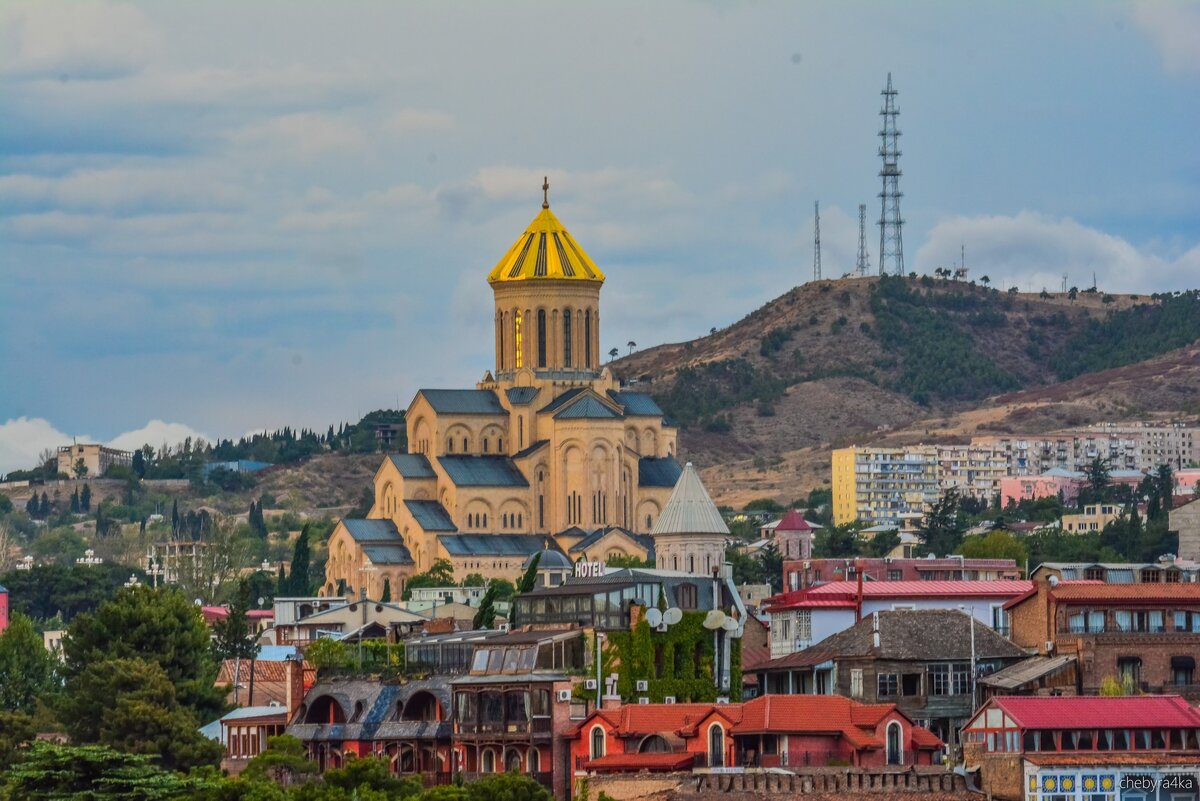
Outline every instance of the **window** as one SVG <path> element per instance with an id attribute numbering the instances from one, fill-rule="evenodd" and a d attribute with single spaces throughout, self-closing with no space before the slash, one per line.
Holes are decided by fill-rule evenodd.
<path id="1" fill-rule="evenodd" d="M 605 734 L 603 729 L 599 726 L 594 726 L 591 732 L 591 744 L 590 755 L 592 759 L 597 759 L 605 755 Z"/>
<path id="2" fill-rule="evenodd" d="M 569 369 L 572 365 L 571 308 L 564 309 L 563 322 L 563 366 Z"/>
<path id="3" fill-rule="evenodd" d="M 863 671 L 860 669 L 852 669 L 850 672 L 850 696 L 853 698 L 861 698 L 863 695 Z"/>
<path id="4" fill-rule="evenodd" d="M 1171 657 L 1171 670 L 1172 684 L 1179 686 L 1192 685 L 1195 666 L 1195 658 L 1189 655 Z"/>
<path id="5" fill-rule="evenodd" d="M 584 335 L 585 340 L 584 344 L 585 354 L 585 367 L 589 369 L 592 367 L 592 349 L 591 345 L 592 339 L 592 326 L 591 311 L 586 311 L 584 317 L 585 326 Z"/>
<path id="6" fill-rule="evenodd" d="M 902 570 L 892 569 L 887 570 L 887 581 L 898 581 L 902 580 L 903 574 Z"/>
<path id="7" fill-rule="evenodd" d="M 951 695 L 951 676 L 950 665 L 946 664 L 939 664 L 929 666 L 930 689 L 929 694 L 933 696 Z"/>
<path id="8" fill-rule="evenodd" d="M 693 610 L 697 608 L 697 589 L 695 585 L 691 584 L 682 584 L 677 587 L 677 592 L 679 607 L 684 610 Z"/>
<path id="9" fill-rule="evenodd" d="M 1138 657 L 1120 657 L 1117 661 L 1117 668 L 1118 676 L 1122 683 L 1131 684 L 1136 687 L 1140 682 L 1140 673 L 1142 660 Z"/>
<path id="10" fill-rule="evenodd" d="M 1173 614 L 1174 630 L 1182 632 L 1200 632 L 1200 612 L 1176 611 Z"/>
<path id="11" fill-rule="evenodd" d="M 537 335 L 538 351 L 538 366 L 544 368 L 547 364 L 547 342 L 546 319 L 546 314 L 544 309 L 539 309 L 537 313 L 537 323 L 538 331 Z"/>
<path id="12" fill-rule="evenodd" d="M 878 674 L 878 697 L 892 697 L 898 695 L 898 681 L 897 674 L 891 673 Z"/>
<path id="13" fill-rule="evenodd" d="M 519 369 L 523 366 L 523 342 L 522 319 L 522 313 L 518 310 L 514 316 L 514 325 L 515 367 Z"/>

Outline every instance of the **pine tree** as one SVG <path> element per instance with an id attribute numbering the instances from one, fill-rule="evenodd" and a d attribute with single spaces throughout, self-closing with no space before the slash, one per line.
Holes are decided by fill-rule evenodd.
<path id="1" fill-rule="evenodd" d="M 497 590 L 497 586 L 494 582 L 489 585 L 481 601 L 480 605 L 473 620 L 472 625 L 473 629 L 489 629 L 493 627 L 495 623 L 496 611 L 494 606 Z"/>
<path id="2" fill-rule="evenodd" d="M 85 484 L 83 487 L 79 497 L 79 507 L 80 511 L 85 513 L 90 512 L 91 494 L 90 485 Z"/>
<path id="3" fill-rule="evenodd" d="M 282 597 L 291 594 L 285 567 L 281 562 L 279 569 L 276 584 L 276 590 L 275 595 Z"/>
<path id="4" fill-rule="evenodd" d="M 42 492 L 39 510 L 39 514 L 42 519 L 46 519 L 50 513 L 50 504 L 48 496 L 45 492 Z"/>
<path id="5" fill-rule="evenodd" d="M 178 508 L 178 500 L 174 498 L 172 506 L 171 526 L 172 528 L 172 538 L 177 540 L 180 526 L 180 518 Z"/>
<path id="6" fill-rule="evenodd" d="M 310 581 L 310 551 L 308 539 L 308 524 L 305 524 L 294 546 L 291 567 L 291 576 L 289 582 L 289 590 L 292 595 L 298 597 L 307 597 L 311 590 Z"/>
<path id="7" fill-rule="evenodd" d="M 382 593 L 379 600 L 384 603 L 391 602 L 391 592 L 390 577 L 385 577 Z"/>
<path id="8" fill-rule="evenodd" d="M 71 513 L 76 514 L 80 512 L 80 498 L 78 488 L 72 492 L 70 503 L 70 509 Z"/>
<path id="9" fill-rule="evenodd" d="M 139 450 L 134 452 L 131 467 L 135 475 L 140 479 L 144 477 L 146 470 L 146 466 L 145 457 L 142 451 Z"/>

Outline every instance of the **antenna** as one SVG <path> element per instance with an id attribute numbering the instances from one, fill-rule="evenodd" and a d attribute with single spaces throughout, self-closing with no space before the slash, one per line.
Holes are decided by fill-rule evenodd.
<path id="1" fill-rule="evenodd" d="M 866 204 L 859 204 L 859 235 L 858 254 L 856 266 L 856 275 L 861 276 L 866 276 L 869 271 L 869 256 L 867 250 L 865 235 L 865 230 Z"/>
<path id="2" fill-rule="evenodd" d="M 891 272 L 898 276 L 904 274 L 902 231 L 903 220 L 900 213 L 900 199 L 902 195 L 898 187 L 898 179 L 902 173 L 897 163 L 901 152 L 898 147 L 898 138 L 902 133 L 895 127 L 899 111 L 895 104 L 895 98 L 898 92 L 893 89 L 891 73 L 889 71 L 886 87 L 881 93 L 884 98 L 884 105 L 879 113 L 884 119 L 879 135 L 882 142 L 878 152 L 884 163 L 879 174 L 882 179 L 880 227 L 880 275 Z"/>
<path id="3" fill-rule="evenodd" d="M 1068 285 L 1068 274 L 1064 273 L 1062 276 L 1062 292 L 1065 293 L 1068 291 L 1067 283 Z"/>
<path id="4" fill-rule="evenodd" d="M 821 259 L 820 229 L 819 212 L 819 201 L 814 201 L 814 281 L 820 281 L 822 276 Z"/>

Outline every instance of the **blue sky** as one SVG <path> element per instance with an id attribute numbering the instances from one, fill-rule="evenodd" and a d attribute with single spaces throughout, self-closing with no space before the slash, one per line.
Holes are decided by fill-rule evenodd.
<path id="1" fill-rule="evenodd" d="M 899 93 L 907 267 L 924 273 L 955 262 L 962 244 L 973 275 L 1029 290 L 1069 283 L 1143 293 L 1196 286 L 1200 270 L 1200 5 L 1192 3 L 435 3 L 42 3 L 5 3 L 0 19 L 0 472 L 27 465 L 39 450 L 74 435 L 126 445 L 290 426 L 320 426 L 407 401 L 418 386 L 468 386 L 491 360 L 488 271 L 539 208 L 541 175 L 550 174 L 552 207 L 605 270 L 603 346 L 690 339 L 735 319 L 811 276 L 812 202 L 821 200 L 824 272 L 834 275 L 853 267 L 859 202 L 877 219 L 879 92 L 890 69 Z M 874 264 L 879 235 L 867 235 Z"/>

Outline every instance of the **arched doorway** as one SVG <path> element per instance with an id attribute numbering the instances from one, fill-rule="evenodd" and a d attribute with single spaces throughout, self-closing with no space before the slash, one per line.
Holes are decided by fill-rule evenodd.
<path id="1" fill-rule="evenodd" d="M 715 723 L 709 727 L 709 767 L 724 767 L 724 730 L 720 725 Z"/>
<path id="2" fill-rule="evenodd" d="M 509 748 L 505 755 L 505 763 L 504 767 L 506 773 L 518 773 L 522 772 L 522 761 L 520 752 L 515 748 Z"/>
<path id="3" fill-rule="evenodd" d="M 527 764 L 527 769 L 529 773 L 536 773 L 541 771 L 540 761 L 541 762 L 539 749 L 535 747 L 529 749 Z"/>
<path id="4" fill-rule="evenodd" d="M 892 765 L 898 765 L 903 764 L 902 735 L 902 728 L 899 722 L 893 721 L 887 727 L 886 747 L 887 753 L 887 764 Z"/>
<path id="5" fill-rule="evenodd" d="M 495 752 L 489 748 L 482 751 L 480 763 L 481 772 L 486 773 L 492 773 L 496 772 L 496 759 Z"/>

